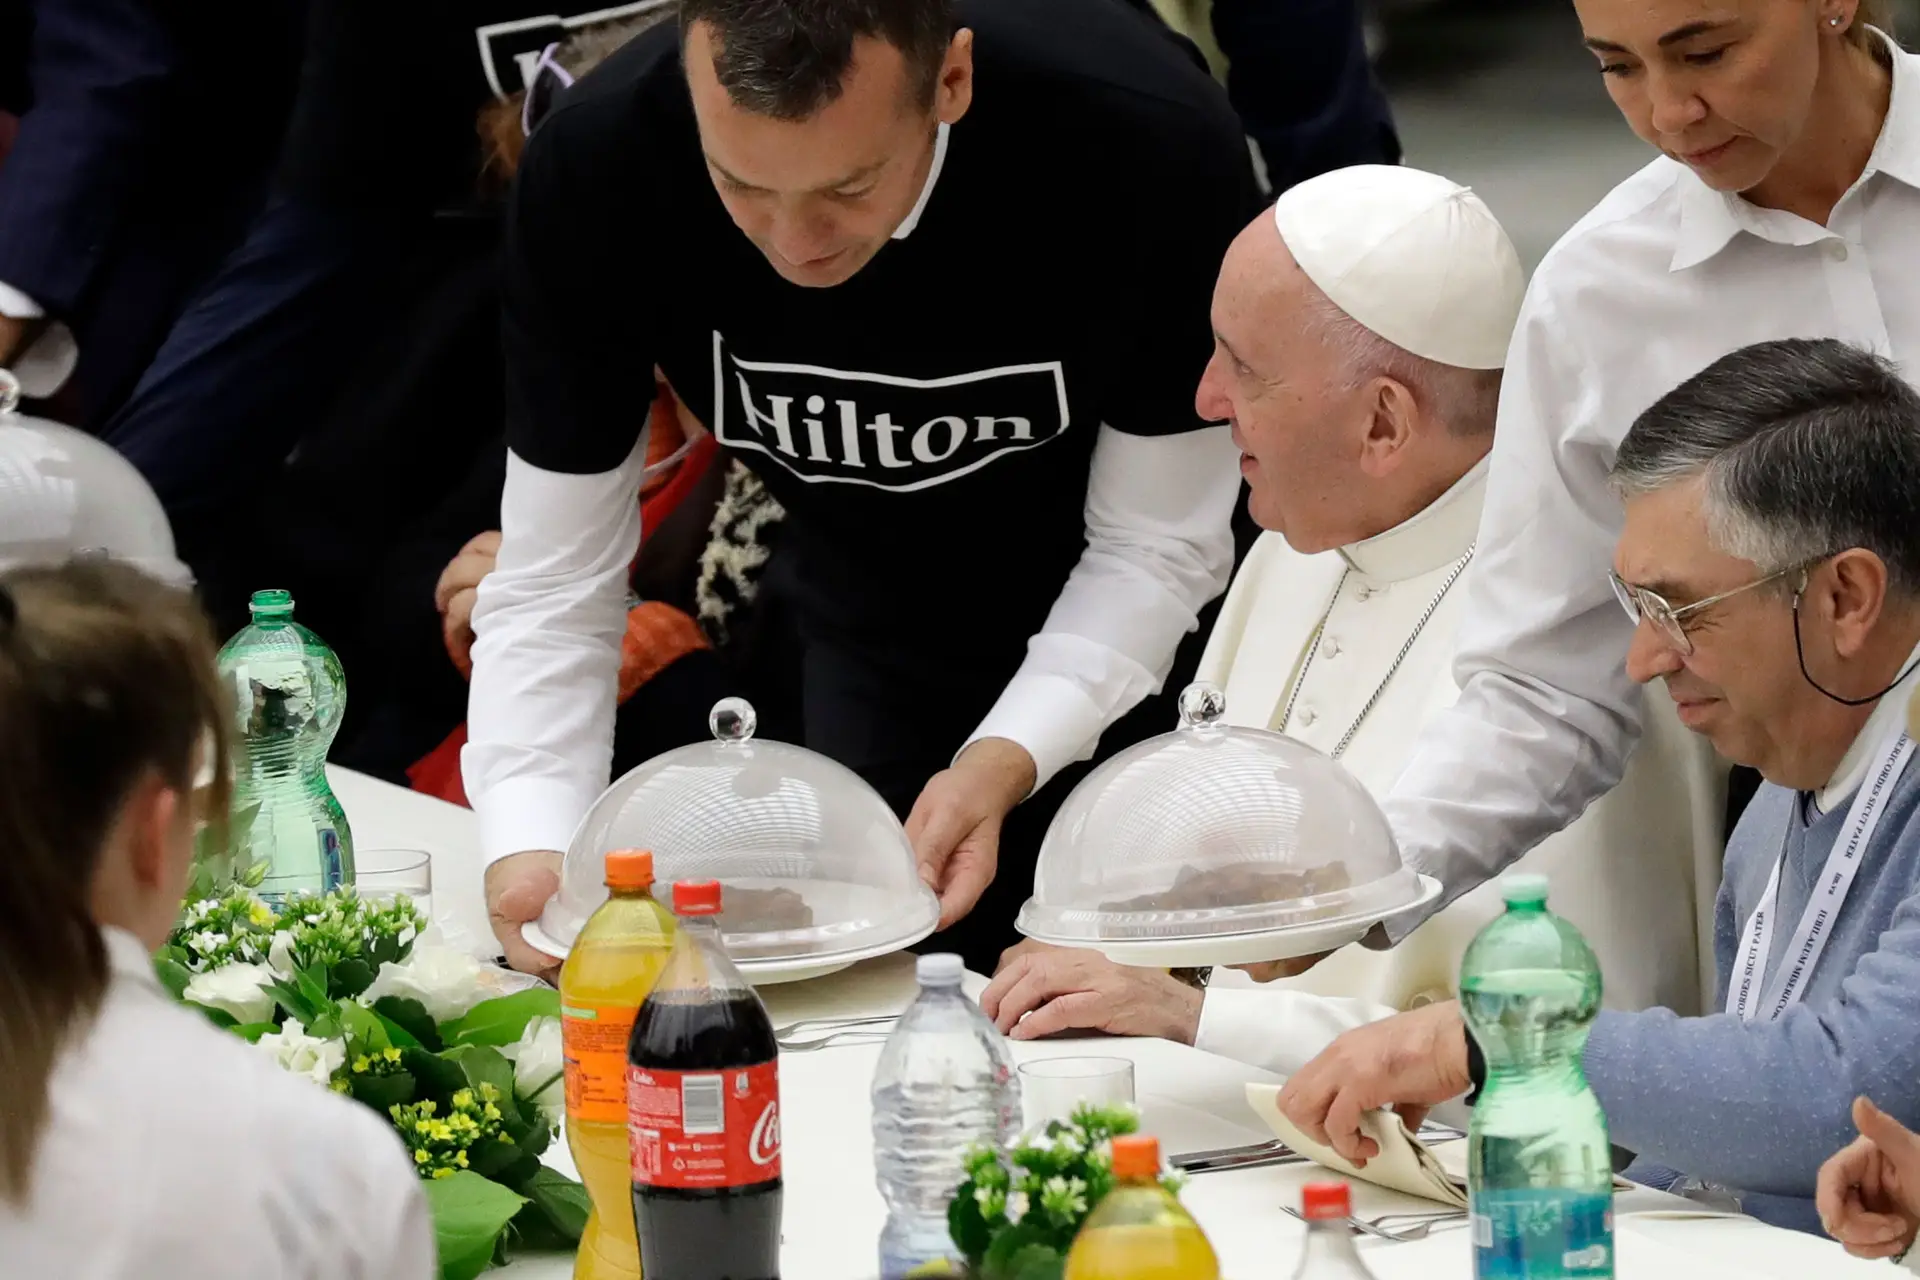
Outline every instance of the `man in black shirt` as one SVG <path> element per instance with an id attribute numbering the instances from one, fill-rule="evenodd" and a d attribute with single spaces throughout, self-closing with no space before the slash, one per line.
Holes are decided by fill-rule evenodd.
<path id="1" fill-rule="evenodd" d="M 789 517 L 765 583 L 799 628 L 805 742 L 863 775 L 901 813 L 949 927 L 992 894 L 953 946 L 989 968 L 1029 887 L 1037 829 L 999 849 L 1007 817 L 1165 677 L 1178 643 L 1229 576 L 1237 456 L 1224 428 L 1199 421 L 1192 396 L 1212 346 L 1207 307 L 1219 260 L 1258 203 L 1245 141 L 1225 97 L 1151 22 L 1111 0 L 682 0 L 680 25 L 643 34 L 570 91 L 531 139 L 512 205 L 506 283 L 509 460 L 498 567 L 480 588 L 466 781 L 482 823 L 494 928 L 516 965 L 542 967 L 518 934 L 556 886 L 556 853 L 607 780 L 617 650 L 645 448 L 640 436 L 657 366 L 692 413 L 760 474 Z"/>

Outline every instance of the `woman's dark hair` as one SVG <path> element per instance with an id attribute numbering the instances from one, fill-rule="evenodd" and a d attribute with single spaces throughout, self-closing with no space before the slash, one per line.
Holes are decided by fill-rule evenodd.
<path id="1" fill-rule="evenodd" d="M 208 621 L 191 597 L 123 564 L 90 560 L 0 572 L 0 1199 L 25 1204 L 37 1144 L 48 1119 L 50 1076 L 63 1045 L 94 1015 L 108 983 L 108 964 L 101 933 L 91 914 L 91 888 L 108 836 L 130 794 L 149 777 L 189 798 L 204 770 L 212 777 L 205 811 L 224 816 L 228 797 L 227 715 Z"/>
<path id="2" fill-rule="evenodd" d="M 1894 14 L 1889 0 L 1859 0 L 1854 19 L 1847 33 L 1848 39 L 1853 43 L 1862 47 L 1873 47 L 1873 37 L 1867 28 L 1876 27 L 1890 35 L 1895 35 Z"/>

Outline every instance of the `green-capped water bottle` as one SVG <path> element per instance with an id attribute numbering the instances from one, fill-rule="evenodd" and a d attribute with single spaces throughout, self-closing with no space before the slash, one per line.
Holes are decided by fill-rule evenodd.
<path id="1" fill-rule="evenodd" d="M 338 657 L 314 632 L 294 621 L 292 597 L 284 590 L 257 591 L 250 599 L 251 622 L 219 651 L 219 669 L 235 699 L 235 775 L 232 840 L 269 866 L 259 891 L 270 903 L 300 892 L 322 893 L 354 881 L 352 838 L 342 807 L 326 780 L 325 761 L 346 705 L 346 685 Z"/>
<path id="2" fill-rule="evenodd" d="M 1463 1014 L 1487 1064 L 1486 1084 L 1472 1113 L 1468 1173 L 1476 1277 L 1480 1280 L 1609 1280 L 1614 1276 L 1611 1154 L 1604 1114 L 1582 1071 L 1582 1054 L 1602 998 L 1597 957 L 1573 925 L 1546 910 L 1547 880 L 1541 875 L 1515 875 L 1501 882 L 1507 910 L 1478 934 L 1464 954 L 1460 983 Z"/>

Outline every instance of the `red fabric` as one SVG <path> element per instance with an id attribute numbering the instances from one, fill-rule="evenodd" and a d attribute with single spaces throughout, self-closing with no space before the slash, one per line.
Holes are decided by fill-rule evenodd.
<path id="1" fill-rule="evenodd" d="M 620 683 L 621 700 L 671 662 L 706 644 L 695 620 L 667 605 L 647 604 L 629 613 L 627 635 L 623 638 Z M 702 435 L 670 477 L 641 501 L 642 542 L 700 481 L 714 463 L 718 445 L 711 435 Z M 463 722 L 435 750 L 408 769 L 412 789 L 458 805 L 468 806 L 460 760 L 468 729 Z M 671 401 L 663 392 L 659 399 L 666 402 L 666 418 L 673 420 Z M 661 417 L 657 402 L 655 421 L 657 439 Z"/>

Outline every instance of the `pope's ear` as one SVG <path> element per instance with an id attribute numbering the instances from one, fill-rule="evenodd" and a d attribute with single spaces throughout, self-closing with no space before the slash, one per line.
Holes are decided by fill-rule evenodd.
<path id="1" fill-rule="evenodd" d="M 1359 397 L 1366 423 L 1361 452 L 1361 465 L 1368 475 L 1377 478 L 1388 475 L 1399 466 L 1408 448 L 1419 435 L 1422 411 L 1416 397 L 1405 383 L 1384 374 L 1370 379 L 1360 392 Z"/>

